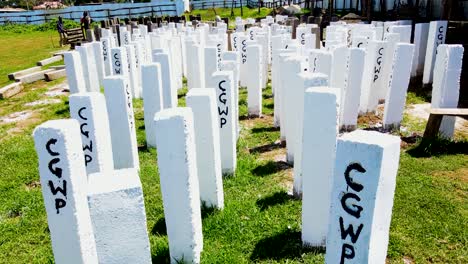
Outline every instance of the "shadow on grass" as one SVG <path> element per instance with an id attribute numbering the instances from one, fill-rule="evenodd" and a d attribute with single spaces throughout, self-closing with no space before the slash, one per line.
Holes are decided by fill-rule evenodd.
<path id="1" fill-rule="evenodd" d="M 280 191 L 268 196 L 257 200 L 256 204 L 259 208 L 262 212 L 263 211 L 273 206 L 283 204 L 290 200 L 294 199 L 284 191 Z"/>
<path id="2" fill-rule="evenodd" d="M 167 235 L 167 230 L 164 216 L 163 218 L 161 218 L 156 222 L 151 231 L 151 234 L 155 235 L 159 235 L 162 236 Z"/>
<path id="3" fill-rule="evenodd" d="M 274 150 L 274 149 L 278 149 L 282 147 L 281 143 L 270 143 L 265 145 L 259 146 L 249 149 L 249 153 L 262 153 Z"/>
<path id="4" fill-rule="evenodd" d="M 285 170 L 291 167 L 290 165 L 283 161 L 269 161 L 265 164 L 259 165 L 254 169 L 253 168 L 252 172 L 254 175 L 263 177 L 264 176 L 270 175 L 282 170 Z"/>
<path id="5" fill-rule="evenodd" d="M 413 148 L 408 150 L 407 153 L 413 157 L 419 158 L 420 157 L 427 157 L 443 155 L 468 154 L 468 141 L 454 141 L 444 138 L 439 137 L 431 139 L 423 139 Z"/>
<path id="6" fill-rule="evenodd" d="M 412 78 L 410 83 L 408 87 L 408 92 L 413 92 L 416 96 L 421 98 L 426 102 L 431 102 L 431 93 L 432 89 L 428 87 L 424 87 L 422 84 L 422 77 L 418 77 L 420 78 Z"/>
<path id="7" fill-rule="evenodd" d="M 273 98 L 273 95 L 271 94 L 263 94 L 263 99 L 268 99 Z M 273 105 L 272 103 L 271 105 Z"/>
<path id="8" fill-rule="evenodd" d="M 204 219 L 211 216 L 215 214 L 219 211 L 218 209 L 212 206 L 207 206 L 205 202 L 202 202 L 201 207 L 201 218 Z"/>
<path id="9" fill-rule="evenodd" d="M 280 130 L 280 128 L 278 127 L 254 127 L 256 128 L 252 128 L 252 133 L 256 133 L 269 132 L 275 132 Z"/>
<path id="10" fill-rule="evenodd" d="M 274 104 L 272 103 L 267 103 L 269 104 L 265 104 L 262 106 L 268 109 L 273 110 L 274 108 Z"/>
<path id="11" fill-rule="evenodd" d="M 137 128 L 140 130 L 145 130 L 145 125 L 142 125 Z"/>
<path id="12" fill-rule="evenodd" d="M 170 255 L 169 250 L 166 246 L 166 248 L 160 249 L 157 251 L 155 255 L 152 255 L 152 263 L 160 263 L 169 264 L 170 262 Z"/>
<path id="13" fill-rule="evenodd" d="M 281 232 L 270 237 L 265 238 L 259 241 L 256 245 L 250 257 L 250 261 L 256 262 L 260 260 L 266 260 L 268 259 L 275 260 L 299 258 L 305 253 L 313 252 L 317 254 L 321 253 L 325 253 L 325 248 L 307 248 L 302 246 L 301 236 L 301 232 L 289 230 L 285 230 Z"/>

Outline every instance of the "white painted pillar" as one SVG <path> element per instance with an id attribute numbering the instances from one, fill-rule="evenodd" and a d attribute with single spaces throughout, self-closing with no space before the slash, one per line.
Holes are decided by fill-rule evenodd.
<path id="1" fill-rule="evenodd" d="M 348 131 L 356 129 L 357 125 L 357 119 L 359 110 L 359 106 L 363 76 L 365 56 L 365 50 L 358 48 L 350 48 L 349 53 L 348 65 L 347 74 L 347 78 L 344 89 L 342 91 L 341 102 L 342 100 L 342 106 L 340 109 L 340 128 L 343 128 Z"/>
<path id="2" fill-rule="evenodd" d="M 385 39 L 385 47 L 384 51 L 382 67 L 379 73 L 380 74 L 380 87 L 378 90 L 378 101 L 381 101 L 385 99 L 387 94 L 388 83 L 391 75 L 392 69 L 392 62 L 397 44 L 401 42 L 399 33 L 387 33 Z"/>
<path id="3" fill-rule="evenodd" d="M 54 260 L 56 264 L 75 263 L 98 263 L 96 248 L 87 199 L 87 180 L 80 135 L 80 128 L 77 120 L 54 120 L 43 123 L 34 130 L 35 147 L 39 161 L 39 171 L 42 191 L 54 256 Z"/>
<path id="4" fill-rule="evenodd" d="M 239 44 L 240 62 L 240 85 L 244 87 L 248 86 L 247 85 L 247 36 L 243 34 L 238 35 Z"/>
<path id="5" fill-rule="evenodd" d="M 186 99 L 187 106 L 191 108 L 193 112 L 195 133 L 195 138 L 197 158 L 197 167 L 201 200 L 206 206 L 220 209 L 224 208 L 224 197 L 222 179 L 220 145 L 220 131 L 217 122 L 218 118 L 217 114 L 216 93 L 213 88 L 198 88 L 190 90 L 187 94 Z"/>
<path id="6" fill-rule="evenodd" d="M 80 54 L 74 50 L 70 52 L 64 52 L 64 62 L 66 70 L 68 86 L 69 84 L 70 94 L 81 93 L 86 92 L 86 84 L 82 66 Z"/>
<path id="7" fill-rule="evenodd" d="M 434 68 L 434 77 L 432 93 L 431 106 L 433 108 L 457 108 L 458 104 L 460 89 L 460 79 L 462 68 L 464 47 L 461 45 L 453 45 L 441 44 L 437 50 L 437 56 Z M 455 122 L 455 117 L 444 116 L 440 128 L 440 132 L 442 136 L 449 138 L 453 137 Z"/>
<path id="8" fill-rule="evenodd" d="M 348 69 L 349 49 L 345 46 L 340 46 L 335 48 L 332 52 L 332 59 L 330 81 L 330 87 L 339 88 L 341 91 L 344 90 L 345 84 L 347 80 L 348 76 Z"/>
<path id="9" fill-rule="evenodd" d="M 407 90 L 409 84 L 414 51 L 414 45 L 410 44 L 398 43 L 396 46 L 393 58 L 391 64 L 391 70 L 389 80 L 387 84 L 388 85 L 383 118 L 383 127 L 389 129 L 394 127 L 398 129 L 403 116 L 403 112 L 405 105 Z"/>
<path id="10" fill-rule="evenodd" d="M 308 71 L 312 72 L 313 73 L 322 73 L 330 77 L 331 77 L 332 68 L 333 54 L 330 52 L 324 50 L 318 49 L 314 50 L 311 50 L 309 54 L 309 62 Z"/>
<path id="11" fill-rule="evenodd" d="M 95 62 L 94 57 L 94 53 L 92 48 L 90 44 L 86 44 L 82 46 L 77 46 L 76 49 L 79 52 L 83 68 L 84 77 L 86 86 L 86 91 L 91 92 L 100 92 L 99 85 L 99 81 Z"/>
<path id="12" fill-rule="evenodd" d="M 220 65 L 221 71 L 232 71 L 233 73 L 233 90 L 234 98 L 233 100 L 234 108 L 233 108 L 235 113 L 234 115 L 234 119 L 236 135 L 236 139 L 240 138 L 239 137 L 240 132 L 239 115 L 239 65 L 237 61 L 222 60 Z"/>
<path id="13" fill-rule="evenodd" d="M 333 176 L 335 160 L 338 119 L 340 97 L 338 89 L 327 87 L 315 87 L 306 90 L 304 102 L 304 121 L 303 128 L 302 185 L 303 190 L 302 195 L 302 241 L 304 246 L 320 247 L 325 245 L 326 241 L 329 222 L 330 195 L 332 190 Z"/>
<path id="14" fill-rule="evenodd" d="M 262 82 L 261 78 L 259 78 L 262 74 L 262 70 L 260 65 L 262 51 L 262 47 L 259 45 L 249 45 L 247 48 L 247 83 L 248 97 L 247 95 L 248 112 L 249 116 L 256 117 L 261 116 L 262 112 Z"/>
<path id="15" fill-rule="evenodd" d="M 111 64 L 111 60 L 110 56 L 111 54 L 110 50 L 111 50 L 110 38 L 106 37 L 100 39 L 102 46 L 103 68 L 104 66 L 104 77 L 106 77 L 112 74 Z"/>
<path id="16" fill-rule="evenodd" d="M 345 134 L 338 140 L 337 146 L 335 168 L 329 220 L 326 225 L 328 228 L 325 263 L 385 263 L 386 259 L 393 202 L 400 151 L 400 138 L 398 137 L 373 131 L 366 131 L 358 130 L 351 133 Z"/>
<path id="17" fill-rule="evenodd" d="M 306 90 L 311 87 L 328 86 L 328 78 L 325 74 L 305 72 L 299 74 L 298 83 L 292 83 L 291 96 L 292 101 L 296 102 L 290 107 L 294 107 L 293 112 L 294 117 L 292 120 L 292 127 L 291 131 L 295 134 L 292 142 L 294 145 L 294 179 L 293 192 L 296 197 L 301 197 L 302 193 L 302 165 L 303 143 L 303 126 L 305 110 L 304 103 L 304 98 Z"/>
<path id="18" fill-rule="evenodd" d="M 106 99 L 107 108 L 109 113 L 110 134 L 112 143 L 112 148 L 114 164 L 114 168 L 117 169 L 134 168 L 139 170 L 139 162 L 134 115 L 132 101 L 131 91 L 127 80 L 121 76 L 112 76 L 104 79 L 104 92 Z"/>
<path id="19" fill-rule="evenodd" d="M 206 84 L 213 83 L 210 79 L 211 78 L 212 78 L 213 73 L 219 70 L 218 59 L 218 49 L 215 47 L 205 47 L 204 50 L 204 67 L 203 71 L 204 75 L 204 82 L 206 87 L 209 88 L 214 88 L 206 86 Z M 204 87 L 196 87 L 199 88 L 206 88 Z M 198 63 L 193 63 L 196 64 Z M 195 87 L 190 87 L 193 88 Z"/>
<path id="20" fill-rule="evenodd" d="M 448 22 L 446 21 L 431 21 L 429 27 L 429 31 L 427 41 L 427 46 L 426 50 L 424 67 L 423 78 L 423 84 L 426 85 L 432 83 L 433 79 L 433 73 L 437 51 L 437 47 L 441 44 L 444 44 L 447 30 L 447 26 Z"/>
<path id="21" fill-rule="evenodd" d="M 414 41 L 415 49 L 412 66 L 412 76 L 419 76 L 423 74 L 425 57 L 429 30 L 429 23 L 419 23 L 415 25 L 414 36 Z"/>
<path id="22" fill-rule="evenodd" d="M 161 69 L 160 64 L 156 63 L 141 65 L 142 77 L 143 103 L 144 109 L 144 118 L 146 137 L 146 142 L 148 147 L 156 147 L 156 133 L 154 125 L 154 115 L 158 112 L 163 109 L 163 99 L 161 75 Z"/>
<path id="23" fill-rule="evenodd" d="M 127 53 L 125 48 L 121 47 L 122 48 L 112 48 L 111 51 L 111 57 L 112 75 L 120 75 L 127 79 L 129 78 L 127 69 L 128 69 Z"/>
<path id="24" fill-rule="evenodd" d="M 182 261 L 190 263 L 200 263 L 200 255 L 203 248 L 203 239 L 200 206 L 199 184 L 197 175 L 196 158 L 196 150 L 194 134 L 193 116 L 192 111 L 188 108 L 172 108 L 162 110 L 155 115 L 155 126 L 158 133 L 156 134 L 157 152 L 157 158 L 166 225 L 169 243 L 169 249 L 171 262 L 177 262 Z"/>
<path id="25" fill-rule="evenodd" d="M 411 25 L 399 25 L 395 26 L 391 26 L 389 29 L 390 34 L 391 33 L 395 33 L 399 34 L 399 36 L 400 42 L 407 43 L 411 43 L 411 39 L 412 27 Z"/>
<path id="26" fill-rule="evenodd" d="M 234 98 L 233 89 L 233 73 L 228 71 L 218 71 L 213 74 L 212 80 L 214 85 L 213 86 L 216 91 L 217 105 L 218 118 L 217 118 L 220 131 L 221 164 L 223 175 L 235 173 L 237 163 L 237 159 L 235 123 L 233 111 L 234 107 L 233 98 Z"/>
<path id="27" fill-rule="evenodd" d="M 160 64 L 161 68 L 162 89 L 163 101 L 164 108 L 177 107 L 177 88 L 172 81 L 173 79 L 170 61 L 170 56 L 166 53 L 159 53 L 153 55 L 154 61 L 155 62 Z"/>
<path id="28" fill-rule="evenodd" d="M 187 66 L 187 71 L 191 73 L 188 76 L 187 83 L 188 89 L 197 88 L 202 88 L 206 87 L 205 82 L 203 71 L 205 68 L 204 57 L 202 47 L 201 45 L 190 43 L 192 42 L 186 42 Z"/>
<path id="29" fill-rule="evenodd" d="M 104 64 L 103 55 L 103 47 L 101 42 L 93 42 L 89 45 L 91 45 L 94 53 L 94 57 L 99 83 L 98 82 L 99 88 L 102 83 L 102 81 L 105 76 Z"/>
<path id="30" fill-rule="evenodd" d="M 133 45 L 128 44 L 128 45 L 123 46 L 126 50 L 128 66 L 127 72 L 128 72 L 129 79 L 128 79 L 132 94 L 133 99 L 134 98 L 141 98 L 141 92 L 137 82 L 137 73 L 135 57 L 135 50 Z"/>

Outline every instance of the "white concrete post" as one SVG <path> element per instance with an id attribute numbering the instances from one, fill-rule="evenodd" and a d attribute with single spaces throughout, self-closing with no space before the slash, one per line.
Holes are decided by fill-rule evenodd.
<path id="1" fill-rule="evenodd" d="M 129 79 L 128 79 L 132 94 L 133 99 L 134 98 L 141 98 L 141 87 L 138 86 L 137 79 L 137 73 L 135 57 L 135 50 L 133 45 L 128 44 L 128 45 L 123 46 L 126 50 L 128 66 L 127 72 L 128 72 Z"/>
<path id="2" fill-rule="evenodd" d="M 70 94 L 81 93 L 86 92 L 86 84 L 82 66 L 80 54 L 75 51 L 69 52 L 64 52 L 64 62 L 66 69 L 67 80 L 70 90 Z"/>
<path id="3" fill-rule="evenodd" d="M 136 132 L 132 100 L 131 91 L 127 80 L 121 76 L 112 76 L 104 79 L 104 90 L 109 117 L 110 133 L 112 144 L 114 167 L 116 169 L 134 168 L 139 170 L 139 164 L 138 149 L 136 137 Z"/>
<path id="4" fill-rule="evenodd" d="M 463 54 L 464 50 L 462 45 L 451 45 L 441 44 L 437 50 L 437 56 L 434 68 L 434 77 L 432 94 L 431 105 L 432 108 L 457 108 L 458 104 L 460 89 L 460 79 L 462 68 Z M 440 132 L 442 136 L 449 138 L 453 137 L 455 122 L 455 117 L 444 116 L 440 128 Z"/>
<path id="5" fill-rule="evenodd" d="M 94 54 L 94 58 L 98 76 L 99 83 L 99 87 L 102 83 L 102 81 L 105 76 L 104 64 L 103 53 L 103 46 L 101 42 L 93 42 L 89 45 L 92 45 L 93 50 Z"/>
<path id="6" fill-rule="evenodd" d="M 446 21 L 431 21 L 429 27 L 429 31 L 427 41 L 427 46 L 426 50 L 424 67 L 423 78 L 423 84 L 427 85 L 428 84 L 432 83 L 433 78 L 433 74 L 434 64 L 436 58 L 437 48 L 440 44 L 444 44 L 447 30 L 447 26 L 448 22 Z"/>
<path id="7" fill-rule="evenodd" d="M 160 64 L 161 70 L 162 88 L 163 102 L 164 108 L 168 108 L 177 107 L 177 88 L 173 86 L 172 79 L 172 72 L 171 68 L 169 55 L 166 53 L 159 53 L 153 55 L 154 61 L 155 62 Z"/>
<path id="8" fill-rule="evenodd" d="M 398 43 L 396 46 L 391 66 L 392 66 L 389 78 L 386 98 L 383 119 L 383 124 L 384 128 L 389 129 L 394 127 L 398 129 L 403 116 L 403 112 L 405 105 L 407 90 L 409 84 L 414 51 L 414 45 L 410 44 Z"/>
<path id="9" fill-rule="evenodd" d="M 326 51 L 318 49 L 314 50 L 311 50 L 309 54 L 309 62 L 308 71 L 312 72 L 313 73 L 322 73 L 330 77 L 331 77 L 332 66 L 333 56 L 331 52 Z"/>
<path id="10" fill-rule="evenodd" d="M 157 132 L 156 137 L 159 173 L 166 225 L 169 243 L 169 248 L 171 263 L 183 261 L 189 263 L 200 263 L 200 255 L 203 248 L 203 241 L 200 206 L 199 185 L 197 174 L 196 159 L 196 150 L 194 134 L 193 116 L 192 111 L 188 108 L 172 108 L 162 110 L 155 115 L 155 125 Z"/>
<path id="11" fill-rule="evenodd" d="M 247 85 L 247 36 L 242 34 L 241 33 L 238 37 L 239 42 L 239 46 L 238 48 L 240 56 L 240 85 L 244 87 L 248 86 Z"/>
<path id="12" fill-rule="evenodd" d="M 304 108 L 304 96 L 307 89 L 313 87 L 328 86 L 328 78 L 325 74 L 304 72 L 299 74 L 298 82 L 290 85 L 292 85 L 291 93 L 292 101 L 295 102 L 291 107 L 295 108 L 292 111 L 295 116 L 292 120 L 292 127 L 291 131 L 295 134 L 292 142 L 294 145 L 294 179 L 293 192 L 296 197 L 301 197 L 302 193 L 302 164 L 303 142 L 303 134 Z"/>
<path id="13" fill-rule="evenodd" d="M 98 263 L 96 248 L 87 199 L 87 180 L 81 141 L 79 123 L 75 120 L 54 120 L 43 123 L 34 130 L 35 147 L 39 161 L 39 168 L 41 185 L 47 217 L 55 263 L 59 264 L 70 263 Z"/>
<path id="14" fill-rule="evenodd" d="M 235 173 L 237 163 L 236 136 L 234 114 L 234 104 L 233 100 L 234 96 L 233 85 L 233 73 L 228 71 L 218 71 L 213 74 L 213 85 L 209 84 L 216 90 L 218 121 L 220 132 L 221 163 L 223 175 Z"/>
<path id="15" fill-rule="evenodd" d="M 112 152 L 111 141 L 108 135 L 109 133 L 109 127 L 108 112 L 106 106 L 106 101 L 104 97 L 101 93 L 82 93 L 82 94 L 69 95 L 70 114 L 71 118 L 77 120 L 80 124 L 81 139 L 83 146 L 84 158 L 87 174 L 99 172 L 108 173 L 112 171 L 114 167 L 112 159 Z"/>
<path id="16" fill-rule="evenodd" d="M 236 140 L 237 138 L 238 140 L 240 131 L 239 116 L 239 65 L 237 61 L 229 61 L 225 60 L 227 61 L 221 61 L 221 66 L 220 64 L 221 71 L 232 71 L 233 73 L 233 90 L 234 97 L 233 101 L 234 107 L 233 109 L 235 114 L 234 115 L 234 119 L 236 135 Z"/>
<path id="17" fill-rule="evenodd" d="M 328 228 L 325 263 L 385 263 L 386 259 L 393 200 L 400 153 L 400 138 L 378 132 L 357 130 L 351 133 L 345 134 L 338 140 L 329 220 L 326 225 Z"/>
<path id="18" fill-rule="evenodd" d="M 304 246 L 311 246 L 316 247 L 325 245 L 326 241 L 329 221 L 330 196 L 332 189 L 333 175 L 335 160 L 338 119 L 340 98 L 338 89 L 326 87 L 315 87 L 306 90 L 304 104 L 303 146 L 302 167 L 302 233 L 302 241 Z"/>
<path id="19" fill-rule="evenodd" d="M 148 147 L 156 147 L 156 132 L 154 126 L 154 115 L 158 112 L 163 109 L 163 99 L 161 75 L 161 70 L 160 64 L 156 63 L 141 65 L 142 77 L 143 100 L 144 112 L 144 118 L 146 137 L 146 142 Z"/>
<path id="20" fill-rule="evenodd" d="M 203 71 L 205 68 L 204 58 L 202 46 L 197 44 L 194 44 L 190 42 L 186 42 L 187 66 L 187 71 L 189 72 L 187 81 L 187 85 L 189 89 L 196 88 L 203 88 L 206 86 Z"/>
<path id="21" fill-rule="evenodd" d="M 212 83 L 213 82 L 209 79 L 212 78 L 213 73 L 219 70 L 218 61 L 218 49 L 215 47 L 205 47 L 204 50 L 204 70 L 203 68 L 204 76 L 203 76 L 205 81 L 204 81 L 206 87 L 209 88 L 214 88 L 206 86 L 206 84 Z M 193 65 L 192 67 L 199 66 L 197 65 Z M 196 87 L 199 88 L 206 88 L 204 87 Z M 196 64 L 198 63 L 194 63 L 192 64 Z"/>
<path id="22" fill-rule="evenodd" d="M 112 74 L 111 61 L 111 57 L 110 59 L 111 54 L 110 50 L 111 50 L 110 38 L 105 37 L 100 39 L 102 46 L 102 53 L 104 70 L 105 76 L 103 77 L 106 77 Z"/>
<path id="23" fill-rule="evenodd" d="M 411 39 L 412 27 L 411 25 L 398 25 L 396 26 L 392 26 L 389 28 L 389 32 L 392 33 L 397 33 L 400 35 L 399 40 L 400 38 L 400 42 L 407 43 L 411 43 Z"/>
<path id="24" fill-rule="evenodd" d="M 201 200 L 206 206 L 220 209 L 224 208 L 224 198 L 222 180 L 219 127 L 217 125 L 218 116 L 217 115 L 216 94 L 214 88 L 199 88 L 190 90 L 187 94 L 186 99 L 187 106 L 191 108 L 193 112 L 195 133 L 195 138 L 197 158 L 197 167 Z"/>
<path id="25" fill-rule="evenodd" d="M 415 25 L 414 38 L 415 51 L 414 54 L 412 66 L 412 76 L 419 76 L 423 74 L 425 57 L 429 30 L 429 23 L 419 23 Z"/>
<path id="26" fill-rule="evenodd" d="M 86 85 L 86 91 L 91 92 L 100 92 L 98 75 L 94 58 L 94 54 L 91 44 L 84 44 L 86 45 L 76 47 L 76 50 L 79 52 L 83 69 L 84 77 Z"/>
<path id="27" fill-rule="evenodd" d="M 262 112 L 262 83 L 260 76 L 262 75 L 262 71 L 260 62 L 262 57 L 262 47 L 259 45 L 249 45 L 247 48 L 247 82 L 248 98 L 247 96 L 248 112 L 249 116 L 257 117 L 261 116 Z"/>
<path id="28" fill-rule="evenodd" d="M 339 46 L 334 49 L 332 53 L 332 63 L 330 79 L 330 87 L 339 88 L 340 90 L 344 90 L 345 84 L 347 80 L 348 76 L 348 69 L 349 49 L 345 46 Z"/>
<path id="29" fill-rule="evenodd" d="M 341 100 L 342 102 L 342 107 L 340 107 L 340 128 L 343 128 L 348 131 L 356 129 L 357 124 L 357 119 L 359 110 L 359 106 L 363 76 L 365 55 L 365 51 L 363 49 L 355 48 L 350 48 L 349 52 L 349 56 L 347 72 L 347 81 L 345 82 L 345 86 L 342 92 Z"/>
<path id="30" fill-rule="evenodd" d="M 111 51 L 111 61 L 112 71 L 111 69 L 112 74 L 110 75 L 120 75 L 127 79 L 129 78 L 128 75 L 128 68 L 127 53 L 125 48 L 121 47 L 122 48 L 112 48 Z"/>

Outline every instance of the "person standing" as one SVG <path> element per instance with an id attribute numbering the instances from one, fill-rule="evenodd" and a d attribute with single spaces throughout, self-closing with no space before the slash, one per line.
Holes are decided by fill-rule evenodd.
<path id="1" fill-rule="evenodd" d="M 80 21 L 81 23 L 81 27 L 86 31 L 88 29 L 89 29 L 91 22 L 92 22 L 90 17 L 88 13 L 88 11 L 84 11 L 83 14 L 83 16 Z"/>
<path id="2" fill-rule="evenodd" d="M 59 43 L 60 47 L 61 47 L 67 43 L 65 43 L 66 39 L 66 36 L 63 24 L 63 21 L 61 16 L 58 17 L 57 26 L 57 30 L 59 34 L 60 38 L 60 42 Z"/>

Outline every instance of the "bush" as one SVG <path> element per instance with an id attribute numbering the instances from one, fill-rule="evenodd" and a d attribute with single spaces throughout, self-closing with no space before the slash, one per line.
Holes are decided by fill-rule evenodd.
<path id="1" fill-rule="evenodd" d="M 54 19 L 46 23 L 41 24 L 39 25 L 31 24 L 27 24 L 7 23 L 5 24 L 0 26 L 0 32 L 19 33 L 23 33 L 39 31 L 55 31 L 58 18 L 54 18 Z M 64 28 L 67 29 L 80 27 L 80 23 L 76 22 L 72 20 L 63 19 Z"/>

